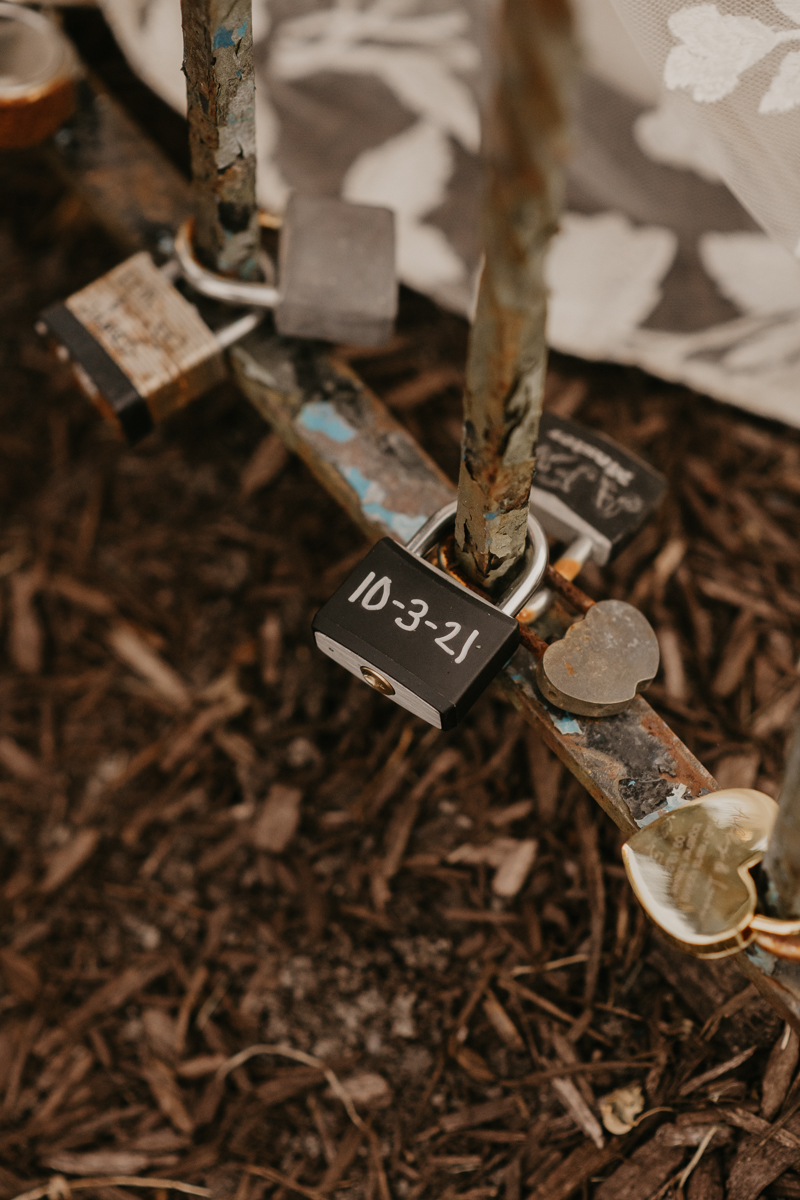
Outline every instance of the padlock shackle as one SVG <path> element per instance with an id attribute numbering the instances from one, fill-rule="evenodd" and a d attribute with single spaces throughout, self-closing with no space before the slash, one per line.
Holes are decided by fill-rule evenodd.
<path id="1" fill-rule="evenodd" d="M 526 561 L 524 569 L 500 598 L 495 607 L 508 616 L 514 616 L 522 608 L 541 582 L 548 562 L 549 551 L 546 536 L 537 519 L 529 511 L 527 524 Z M 406 550 L 420 558 L 442 539 L 443 534 L 454 527 L 458 501 L 453 501 L 435 512 L 406 545 Z"/>
<path id="2" fill-rule="evenodd" d="M 273 309 L 280 301 L 280 292 L 276 287 L 264 283 L 250 282 L 220 275 L 203 266 L 194 255 L 192 240 L 194 219 L 189 218 L 179 227 L 174 240 L 175 259 L 185 280 L 200 294 L 227 304 Z"/>

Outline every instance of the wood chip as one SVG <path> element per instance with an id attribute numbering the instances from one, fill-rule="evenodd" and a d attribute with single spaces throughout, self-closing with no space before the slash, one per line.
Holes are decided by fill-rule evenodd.
<path id="1" fill-rule="evenodd" d="M 261 809 L 252 826 L 252 842 L 258 849 L 277 854 L 283 853 L 289 845 L 297 830 L 300 820 L 300 809 L 303 793 L 298 789 L 279 784 L 273 784 Z"/>
<path id="2" fill-rule="evenodd" d="M 189 1079 L 197 1079 L 217 1072 L 226 1060 L 226 1055 L 218 1054 L 203 1055 L 178 1063 L 175 1069 L 178 1076 Z"/>
<path id="3" fill-rule="evenodd" d="M 52 1170 L 74 1175 L 135 1175 L 146 1169 L 150 1163 L 150 1157 L 144 1154 L 121 1150 L 119 1151 L 109 1149 L 83 1153 L 58 1152 L 44 1159 L 44 1165 Z"/>
<path id="4" fill-rule="evenodd" d="M 14 573 L 11 577 L 11 592 L 9 638 L 9 653 L 12 663 L 21 672 L 34 675 L 41 672 L 43 659 L 44 633 L 34 602 L 44 583 L 45 576 L 43 567 L 39 565 L 27 571 Z"/>
<path id="5" fill-rule="evenodd" d="M 142 1065 L 142 1074 L 146 1081 L 160 1110 L 177 1130 L 185 1134 L 193 1133 L 194 1124 L 186 1109 L 180 1089 L 176 1081 L 174 1072 L 164 1061 L 154 1058 Z"/>
<path id="6" fill-rule="evenodd" d="M 587 1104 L 574 1082 L 567 1078 L 556 1077 L 551 1081 L 553 1089 L 577 1125 L 594 1143 L 601 1150 L 605 1144 L 601 1125 Z"/>
<path id="7" fill-rule="evenodd" d="M 525 1042 L 511 1019 L 492 991 L 488 989 L 483 1002 L 483 1009 L 488 1019 L 505 1044 L 514 1049 L 525 1050 Z"/>
<path id="8" fill-rule="evenodd" d="M 386 1108 L 392 1103 L 392 1092 L 386 1080 L 375 1072 L 360 1072 L 339 1080 L 343 1093 L 359 1107 L 372 1108 Z"/>
<path id="9" fill-rule="evenodd" d="M 496 868 L 500 868 L 509 856 L 518 850 L 521 844 L 519 840 L 508 837 L 497 837 L 486 843 L 480 844 L 466 843 L 458 846 L 448 854 L 446 861 L 452 864 L 464 863 L 470 865 L 484 864 Z"/>
<path id="10" fill-rule="evenodd" d="M 79 1029 L 95 1017 L 114 1011 L 131 999 L 155 979 L 164 974 L 171 968 L 171 960 L 163 958 L 150 958 L 130 966 L 117 977 L 109 981 L 101 987 L 80 1006 L 71 1013 L 66 1022 L 67 1028 L 74 1030 Z"/>
<path id="11" fill-rule="evenodd" d="M 258 1087 L 257 1093 L 262 1103 L 268 1106 L 280 1104 L 294 1096 L 301 1094 L 310 1088 L 324 1081 L 325 1075 L 322 1069 L 311 1067 L 298 1067 L 282 1071 L 277 1074 L 276 1078 Z"/>
<path id="12" fill-rule="evenodd" d="M 680 1097 L 686 1097 L 706 1084 L 737 1068 L 753 1056 L 756 1050 L 756 1045 L 751 1047 L 728 1060 L 716 1066 L 683 1084 L 679 1091 Z"/>
<path id="13" fill-rule="evenodd" d="M 241 472 L 241 495 L 246 498 L 273 482 L 285 467 L 290 454 L 282 440 L 276 433 L 272 432 L 263 438 Z"/>
<path id="14" fill-rule="evenodd" d="M 697 585 L 702 592 L 711 599 L 718 600 L 738 608 L 747 608 L 755 615 L 763 617 L 768 620 L 772 621 L 780 619 L 780 614 L 777 608 L 760 598 L 751 594 L 745 589 L 740 589 L 717 580 L 704 578 L 696 578 Z"/>
<path id="15" fill-rule="evenodd" d="M 27 782 L 31 782 L 41 777 L 42 769 L 38 761 L 27 751 L 11 738 L 3 735 L 0 739 L 0 763 L 17 778 Z"/>
<path id="16" fill-rule="evenodd" d="M 566 1200 L 591 1179 L 600 1174 L 619 1154 L 619 1147 L 612 1141 L 601 1150 L 588 1141 L 577 1148 L 555 1167 L 547 1176 L 528 1196 L 527 1200 Z M 634 1200 L 634 1196 L 612 1191 L 601 1191 L 607 1185 L 602 1184 L 596 1194 L 600 1200 Z M 641 1192 L 642 1197 L 650 1194 Z"/>
<path id="17" fill-rule="evenodd" d="M 786 1098 L 800 1055 L 800 1038 L 795 1030 L 787 1024 L 774 1044 L 764 1072 L 761 1095 L 761 1116 L 769 1122 L 775 1117 Z"/>
<path id="18" fill-rule="evenodd" d="M 753 736 L 757 738 L 765 738 L 776 731 L 788 728 L 793 720 L 800 698 L 800 682 L 791 685 L 753 715 L 750 727 Z"/>
<path id="19" fill-rule="evenodd" d="M 168 665 L 132 626 L 120 623 L 109 631 L 108 640 L 111 647 L 122 661 L 151 685 L 157 694 L 168 703 L 180 711 L 190 707 L 191 699 L 187 686 L 174 669 Z"/>
<path id="20" fill-rule="evenodd" d="M 663 625 L 658 627 L 657 633 L 666 693 L 671 698 L 682 704 L 688 703 L 691 691 L 684 665 L 685 655 L 678 633 L 673 627 Z"/>
<path id="21" fill-rule="evenodd" d="M 444 919 L 452 921 L 475 922 L 500 925 L 518 924 L 522 919 L 515 914 L 490 910 L 474 910 L 466 908 L 446 908 L 441 911 Z"/>
<path id="22" fill-rule="evenodd" d="M 517 1103 L 514 1097 L 503 1097 L 446 1114 L 439 1119 L 438 1125 L 441 1130 L 447 1133 L 454 1133 L 509 1116 L 519 1111 Z"/>
<path id="23" fill-rule="evenodd" d="M 789 1125 L 780 1128 L 773 1125 L 762 1117 L 744 1108 L 726 1108 L 719 1111 L 720 1118 L 733 1126 L 747 1131 L 758 1136 L 759 1143 L 766 1144 L 766 1140 L 777 1142 L 781 1146 L 790 1150 L 794 1149 L 800 1151 L 800 1138 L 795 1130 L 799 1122 L 793 1122 Z"/>
<path id="24" fill-rule="evenodd" d="M 111 615 L 115 610 L 115 606 L 112 600 L 104 593 L 64 574 L 58 574 L 50 578 L 47 585 L 49 590 L 78 606 L 98 615 L 105 616 Z"/>
<path id="25" fill-rule="evenodd" d="M 762 1144 L 764 1135 L 755 1134 L 744 1137 L 740 1142 L 729 1169 L 726 1191 L 727 1200 L 757 1200 L 768 1186 L 800 1158 L 800 1117 L 794 1117 L 766 1143 Z M 790 1135 L 795 1145 L 786 1145 L 787 1138 L 780 1135 Z"/>
<path id="26" fill-rule="evenodd" d="M 41 893 L 48 895 L 53 893 L 72 877 L 93 855 L 98 845 L 100 838 L 99 830 L 87 827 L 76 832 L 68 843 L 49 856 L 46 874 L 40 886 Z"/>
<path id="27" fill-rule="evenodd" d="M 758 632 L 754 625 L 752 611 L 744 609 L 737 618 L 731 629 L 725 649 L 711 687 L 714 694 L 721 698 L 726 698 L 732 694 L 740 684 L 746 668 L 754 654 L 758 637 Z"/>
<path id="28" fill-rule="evenodd" d="M 492 891 L 498 896 L 509 899 L 517 895 L 522 888 L 531 869 L 537 853 L 538 843 L 536 839 L 526 839 L 519 842 L 516 847 L 505 858 L 496 872 L 492 882 Z"/>
<path id="29" fill-rule="evenodd" d="M 596 1190 L 597 1200 L 649 1200 L 682 1163 L 685 1153 L 684 1148 L 667 1145 L 666 1140 L 660 1130 L 656 1135 L 633 1151 L 629 1159 L 616 1169 Z"/>
<path id="30" fill-rule="evenodd" d="M 0 968 L 7 990 L 24 1002 L 32 1003 L 40 992 L 42 984 L 40 975 L 34 964 L 27 958 L 17 953 L 12 949 L 8 947 L 0 949 Z"/>

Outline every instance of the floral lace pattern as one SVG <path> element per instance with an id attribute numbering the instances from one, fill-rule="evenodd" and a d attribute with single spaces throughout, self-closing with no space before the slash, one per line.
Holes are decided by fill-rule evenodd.
<path id="1" fill-rule="evenodd" d="M 754 17 L 723 14 L 715 3 L 705 3 L 682 8 L 668 19 L 669 30 L 680 44 L 670 50 L 664 66 L 663 80 L 669 90 L 687 89 L 695 101 L 701 103 L 716 103 L 731 94 L 739 84 L 741 76 L 779 47 L 793 42 L 800 43 L 800 29 L 775 28 Z M 774 74 L 771 84 L 760 100 L 760 114 L 785 113 L 800 105 L 800 50 L 792 50 L 785 55 Z M 774 7 L 796 24 L 800 26 L 800 2 L 796 0 L 772 0 Z"/>

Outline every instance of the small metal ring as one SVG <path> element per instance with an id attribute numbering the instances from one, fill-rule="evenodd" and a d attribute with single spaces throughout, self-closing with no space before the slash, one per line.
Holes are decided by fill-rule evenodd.
<path id="1" fill-rule="evenodd" d="M 791 919 L 773 918 L 763 914 L 755 914 L 749 924 L 750 929 L 778 937 L 783 936 L 791 936 L 800 934 L 800 919 Z"/>
<path id="2" fill-rule="evenodd" d="M 548 545 L 544 530 L 529 510 L 527 524 L 526 565 L 522 572 L 502 595 L 495 606 L 507 615 L 513 616 L 519 611 L 541 582 L 548 560 Z M 441 535 L 455 522 L 458 501 L 453 501 L 439 509 L 407 544 L 406 549 L 420 558 L 441 539 Z"/>
<path id="3" fill-rule="evenodd" d="M 207 269 L 195 257 L 192 246 L 193 218 L 188 218 L 180 227 L 175 236 L 174 243 L 175 256 L 183 277 L 199 293 L 213 299 L 232 305 L 274 309 L 280 299 L 280 291 L 271 285 L 228 278 Z"/>

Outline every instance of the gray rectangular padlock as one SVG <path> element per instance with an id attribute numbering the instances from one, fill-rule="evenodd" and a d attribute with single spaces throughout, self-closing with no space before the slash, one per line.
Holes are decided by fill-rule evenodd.
<path id="1" fill-rule="evenodd" d="M 515 615 L 540 582 L 547 563 L 547 541 L 536 519 L 529 518 L 527 556 L 520 571 L 497 607 L 422 558 L 455 522 L 455 502 L 438 511 L 404 548 L 386 537 L 373 547 L 345 583 L 317 613 L 312 625 L 318 649 L 375 689 L 439 729 L 450 729 L 459 721 L 512 655 L 521 638 Z"/>
<path id="2" fill-rule="evenodd" d="M 386 209 L 350 204 L 342 200 L 292 195 L 287 207 L 279 245 L 280 285 L 244 282 L 213 274 L 195 259 L 191 245 L 191 223 L 180 230 L 175 242 L 176 261 L 159 270 L 147 252 L 136 254 L 62 303 L 52 305 L 42 313 L 37 328 L 57 341 L 87 395 L 133 444 L 149 433 L 155 425 L 226 377 L 223 350 L 255 327 L 262 314 L 251 312 L 213 333 L 193 305 L 172 282 L 179 272 L 200 295 L 240 308 L 273 309 L 280 334 L 378 345 L 391 335 L 397 304 L 393 213 Z"/>

